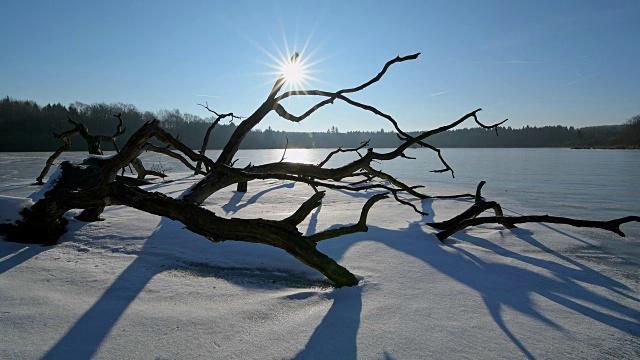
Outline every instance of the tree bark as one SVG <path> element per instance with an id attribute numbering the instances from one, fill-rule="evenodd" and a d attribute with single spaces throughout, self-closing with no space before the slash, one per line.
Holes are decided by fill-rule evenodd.
<path id="1" fill-rule="evenodd" d="M 546 223 L 563 224 L 578 227 L 582 227 L 597 228 L 613 232 L 622 237 L 626 236 L 620 228 L 620 225 L 631 222 L 640 222 L 640 216 L 627 216 L 606 221 L 577 219 L 545 215 L 528 215 L 515 217 L 505 216 L 480 217 L 465 219 L 446 228 L 436 234 L 437 238 L 442 242 L 452 235 L 468 227 L 477 226 L 483 224 L 496 223 L 513 227 L 517 224 L 536 222 L 541 223 Z"/>
<path id="2" fill-rule="evenodd" d="M 493 201 L 488 202 L 483 199 L 481 195 L 481 189 L 485 185 L 486 181 L 481 181 L 478 186 L 476 191 L 475 202 L 471 207 L 460 214 L 448 220 L 441 222 L 435 222 L 427 223 L 427 225 L 440 230 L 435 236 L 442 242 L 452 235 L 469 227 L 490 223 L 497 223 L 503 225 L 506 229 L 516 228 L 516 224 L 536 222 L 547 223 L 564 224 L 576 227 L 584 227 L 597 228 L 613 232 L 623 237 L 626 235 L 620 230 L 620 225 L 633 221 L 640 222 L 640 217 L 636 216 L 631 216 L 605 221 L 585 220 L 545 215 L 530 215 L 514 217 L 504 216 L 501 206 L 497 202 Z M 488 217 L 477 217 L 486 210 L 494 210 L 496 216 Z"/>

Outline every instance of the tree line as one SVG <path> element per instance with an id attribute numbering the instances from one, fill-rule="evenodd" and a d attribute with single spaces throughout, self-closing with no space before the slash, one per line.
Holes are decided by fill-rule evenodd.
<path id="1" fill-rule="evenodd" d="M 0 102 L 0 151 L 52 151 L 60 146 L 60 141 L 52 135 L 64 132 L 73 126 L 67 122 L 67 117 L 87 126 L 92 134 L 112 135 L 119 121 L 112 115 L 121 114 L 125 126 L 133 131 L 152 119 L 159 119 L 163 128 L 194 149 L 201 147 L 203 135 L 214 119 L 181 112 L 177 109 L 154 112 L 138 110 L 134 105 L 121 103 L 107 104 L 103 103 L 87 104 L 76 102 L 66 106 L 59 104 L 49 104 L 41 106 L 32 101 L 16 100 L 6 96 Z M 499 137 L 487 133 L 495 131 L 479 128 L 466 128 L 452 130 L 438 134 L 430 138 L 430 144 L 439 147 L 602 147 L 640 148 L 640 114 L 619 125 L 576 128 L 563 126 L 526 127 L 520 128 L 498 127 Z M 395 132 L 375 131 L 358 131 L 340 132 L 335 125 L 324 132 L 288 132 L 274 130 L 270 127 L 264 130 L 257 129 L 250 132 L 241 148 L 323 148 L 354 147 L 366 141 L 375 148 L 397 147 L 401 142 Z M 210 135 L 209 149 L 220 149 L 227 141 L 237 126 L 232 122 L 218 124 Z M 70 150 L 86 150 L 84 142 L 75 140 Z M 124 145 L 127 135 L 117 140 L 119 146 Z M 414 136 L 420 132 L 411 132 Z"/>

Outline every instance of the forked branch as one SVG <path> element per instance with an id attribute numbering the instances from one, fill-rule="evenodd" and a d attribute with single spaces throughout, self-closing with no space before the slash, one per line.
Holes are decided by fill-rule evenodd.
<path id="1" fill-rule="evenodd" d="M 376 194 L 367 200 L 362 209 L 359 221 L 355 225 L 345 226 L 329 229 L 312 235 L 307 237 L 310 241 L 317 242 L 341 236 L 358 232 L 367 232 L 368 228 L 366 222 L 369 211 L 374 204 L 380 200 L 388 198 L 388 194 Z"/>
<path id="2" fill-rule="evenodd" d="M 485 201 L 481 195 L 481 190 L 486 181 L 481 181 L 476 189 L 475 202 L 471 207 L 462 213 L 447 221 L 427 223 L 427 225 L 440 230 L 435 236 L 442 242 L 452 235 L 469 227 L 492 223 L 498 223 L 508 228 L 515 228 L 517 224 L 536 222 L 545 223 L 564 224 L 576 227 L 584 227 L 597 228 L 613 232 L 623 237 L 626 235 L 620 230 L 620 225 L 630 222 L 640 222 L 640 216 L 631 216 L 605 221 L 585 220 L 545 215 L 530 215 L 514 217 L 508 216 L 504 216 L 501 206 L 495 201 Z M 490 209 L 495 211 L 495 216 L 485 217 L 477 217 L 483 212 Z"/>
<path id="3" fill-rule="evenodd" d="M 75 127 L 59 134 L 53 133 L 54 136 L 62 141 L 63 145 L 54 152 L 48 159 L 42 171 L 36 180 L 37 184 L 44 184 L 43 180 L 55 160 L 65 151 L 69 150 L 71 147 L 71 136 L 80 135 L 87 143 L 89 154 L 102 155 L 102 151 L 100 143 L 104 141 L 111 143 L 118 153 L 118 149 L 115 141 L 117 137 L 124 134 L 126 129 L 122 127 L 123 121 L 120 113 L 117 115 L 112 115 L 119 120 L 114 136 L 92 135 L 88 132 L 88 128 L 84 124 L 74 121 L 71 117 L 67 116 L 67 121 Z"/>

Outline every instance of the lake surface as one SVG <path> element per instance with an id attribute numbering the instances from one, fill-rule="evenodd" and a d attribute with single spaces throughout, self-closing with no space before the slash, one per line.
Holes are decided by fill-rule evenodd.
<path id="1" fill-rule="evenodd" d="M 483 190 L 483 196 L 490 200 L 499 201 L 506 210 L 529 215 L 550 215 L 597 220 L 607 220 L 629 215 L 640 215 L 640 151 L 626 150 L 584 150 L 539 148 L 535 149 L 443 149 L 443 156 L 455 172 L 455 179 L 448 173 L 437 174 L 429 171 L 442 168 L 436 153 L 423 149 L 409 149 L 406 154 L 418 160 L 400 159 L 389 162 L 374 164 L 374 167 L 394 175 L 412 185 L 423 184 L 427 188 L 420 190 L 427 195 L 474 193 L 479 180 L 488 181 Z M 26 196 L 40 188 L 33 185 L 51 152 L 37 153 L 0 153 L 0 195 L 17 196 Z M 620 266 L 640 266 L 640 223 L 622 225 L 622 229 L 627 235 L 626 239 L 602 230 L 579 229 L 571 228 L 571 232 L 593 239 L 602 252 L 615 255 L 620 261 Z M 238 153 L 236 166 L 244 166 L 250 162 L 255 165 L 280 160 L 284 150 L 242 150 Z M 331 149 L 288 149 L 285 156 L 286 160 L 319 164 Z M 168 172 L 188 170 L 183 165 L 175 160 L 156 153 L 145 153 L 141 158 L 148 168 L 152 164 L 161 164 Z M 86 156 L 86 152 L 67 152 L 60 156 L 55 166 L 63 160 L 81 160 Z M 354 154 L 341 154 L 328 164 L 337 165 L 354 158 Z M 214 159 L 220 151 L 210 150 L 206 154 Z"/>

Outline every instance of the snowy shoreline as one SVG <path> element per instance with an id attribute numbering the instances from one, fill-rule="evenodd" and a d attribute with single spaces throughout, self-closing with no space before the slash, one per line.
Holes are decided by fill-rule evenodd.
<path id="1" fill-rule="evenodd" d="M 335 289 L 321 275 L 280 250 L 261 245 L 229 241 L 216 245 L 183 229 L 179 223 L 119 206 L 107 207 L 102 223 L 81 223 L 70 218 L 69 231 L 54 247 L 27 246 L 0 241 L 0 358 L 152 358 L 161 359 L 184 358 L 256 359 L 305 358 L 363 359 L 468 358 L 637 358 L 640 354 L 640 280 L 638 274 L 607 266 L 610 255 L 599 252 L 593 240 L 572 232 L 571 228 L 529 224 L 513 231 L 487 225 L 458 234 L 441 245 L 425 222 L 430 220 L 391 200 L 374 205 L 369 216 L 370 231 L 322 242 L 318 248 L 363 279 L 358 287 Z M 279 181 L 251 182 L 246 195 L 227 187 L 203 204 L 221 216 L 282 218 L 311 194 L 310 188 Z M 330 225 L 355 222 L 365 197 L 332 191 L 300 228 L 302 232 L 323 230 Z M 415 204 L 441 221 L 469 205 L 465 201 L 424 201 Z M 172 183 L 150 185 L 150 189 L 176 196 L 194 180 L 185 173 Z"/>

